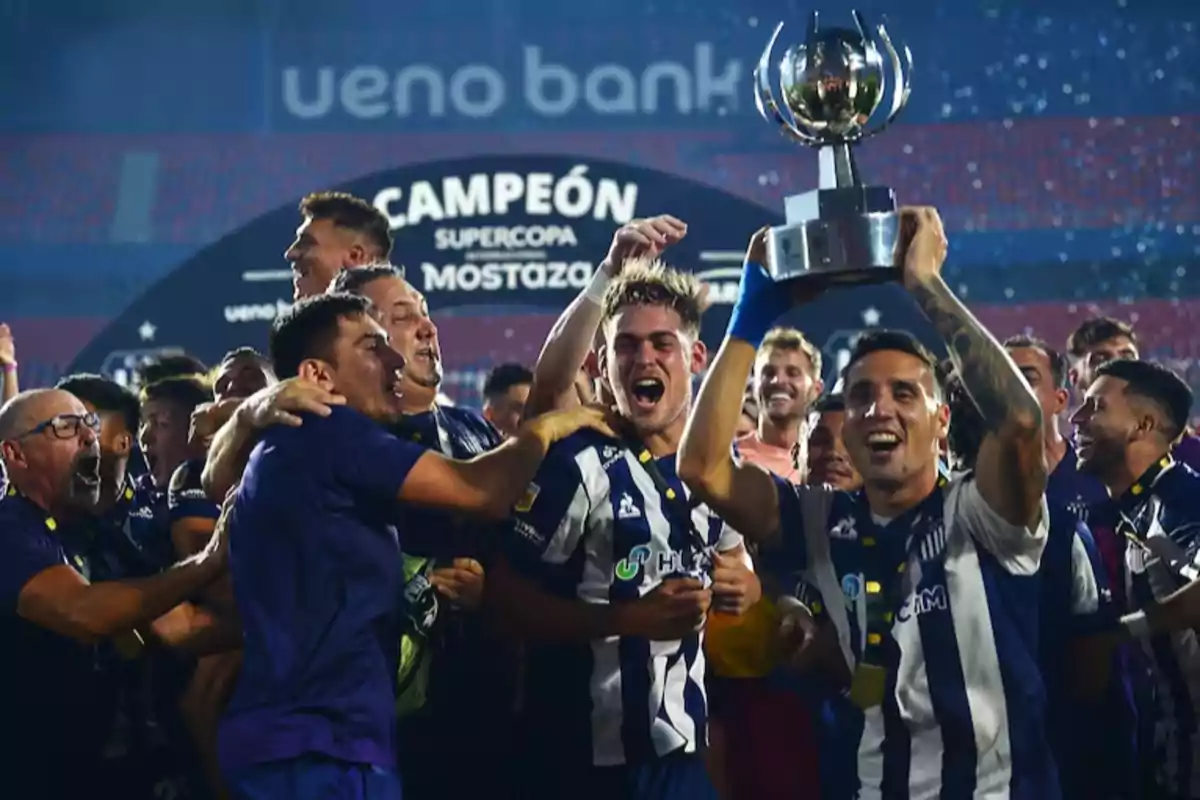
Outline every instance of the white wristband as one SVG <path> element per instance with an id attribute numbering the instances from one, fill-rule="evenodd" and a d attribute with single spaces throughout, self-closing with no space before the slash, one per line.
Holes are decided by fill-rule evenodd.
<path id="1" fill-rule="evenodd" d="M 613 277 L 601 266 L 595 270 L 591 280 L 584 291 L 584 297 L 598 305 L 602 304 L 605 293 Z"/>
<path id="2" fill-rule="evenodd" d="M 1152 634 L 1146 614 L 1142 611 L 1138 611 L 1125 616 L 1121 618 L 1121 625 L 1129 634 L 1133 639 L 1150 639 Z"/>

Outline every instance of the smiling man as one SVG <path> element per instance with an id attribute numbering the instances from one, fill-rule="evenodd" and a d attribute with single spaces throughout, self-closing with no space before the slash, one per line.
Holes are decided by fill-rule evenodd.
<path id="1" fill-rule="evenodd" d="M 305 196 L 298 207 L 304 219 L 296 232 L 296 238 L 285 253 L 285 259 L 292 265 L 294 301 L 324 293 L 340 271 L 352 267 L 387 261 L 392 251 L 392 239 L 387 218 L 366 200 L 341 192 L 319 192 Z"/>
<path id="2" fill-rule="evenodd" d="M 752 391 L 760 409 L 755 432 L 737 440 L 738 451 L 742 456 L 795 483 L 803 481 L 802 471 L 797 465 L 806 463 L 802 452 L 798 459 L 794 451 L 805 449 L 807 415 L 810 407 L 822 390 L 820 353 L 799 330 L 791 328 L 776 328 L 768 333 L 758 351 L 753 374 Z"/>
<path id="3" fill-rule="evenodd" d="M 1200 475 L 1171 457 L 1171 448 L 1185 427 L 1192 404 L 1192 392 L 1180 378 L 1165 367 L 1140 360 L 1115 359 L 1098 366 L 1080 407 L 1072 416 L 1080 471 L 1097 477 L 1106 487 L 1121 519 L 1120 528 L 1125 540 L 1122 599 L 1127 610 L 1135 612 L 1140 624 L 1131 626 L 1151 667 L 1157 713 L 1152 760 L 1154 787 L 1146 787 L 1146 797 L 1178 799 L 1200 796 L 1200 742 L 1195 713 L 1200 693 L 1200 638 L 1189 625 L 1171 633 L 1151 633 L 1143 614 L 1200 576 Z"/>
<path id="4" fill-rule="evenodd" d="M 797 487 L 751 464 L 740 463 L 728 452 L 744 382 L 768 329 L 800 298 L 811 302 L 821 287 L 808 283 L 789 294 L 766 274 L 766 228 L 752 237 L 726 338 L 702 388 L 680 450 L 680 474 L 695 493 L 752 542 L 778 553 L 787 567 L 804 574 L 823 600 L 820 611 L 835 627 L 850 682 L 850 696 L 866 717 L 858 748 L 859 798 L 964 798 L 999 796 L 1058 797 L 1057 781 L 1042 729 L 1041 682 L 1036 655 L 1036 574 L 1046 539 L 1045 476 L 1040 407 L 1010 357 L 951 292 L 940 274 L 948 246 L 938 213 L 930 208 L 903 208 L 896 260 L 904 286 L 937 329 L 970 396 L 980 410 L 986 431 L 973 473 L 948 481 L 939 474 L 939 451 L 950 421 L 936 360 L 910 333 L 871 330 L 857 340 L 843 373 L 846 410 L 842 437 L 864 483 L 860 493 L 838 492 L 829 487 Z M 813 610 L 795 597 L 785 614 L 812 618 Z"/>

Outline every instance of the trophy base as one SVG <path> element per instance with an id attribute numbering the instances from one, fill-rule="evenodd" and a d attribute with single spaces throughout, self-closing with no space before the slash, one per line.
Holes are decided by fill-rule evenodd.
<path id="1" fill-rule="evenodd" d="M 776 281 L 807 279 L 833 284 L 859 284 L 884 282 L 898 278 L 900 273 L 895 264 L 895 247 L 899 233 L 899 220 L 891 190 L 881 187 L 862 187 L 855 189 L 818 190 L 786 199 L 787 224 L 770 229 L 767 241 L 769 274 Z"/>

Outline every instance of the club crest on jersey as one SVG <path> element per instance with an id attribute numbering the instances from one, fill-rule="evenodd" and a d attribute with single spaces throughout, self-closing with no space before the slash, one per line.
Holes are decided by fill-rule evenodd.
<path id="1" fill-rule="evenodd" d="M 830 529 L 828 534 L 831 538 L 849 541 L 854 541 L 859 537 L 855 525 L 855 521 L 853 517 L 847 517 L 840 520 Z"/>
<path id="2" fill-rule="evenodd" d="M 848 574 L 842 577 L 841 585 L 843 593 L 847 599 L 852 601 L 856 600 L 861 596 L 863 589 L 863 582 L 861 576 L 857 574 Z"/>
<path id="3" fill-rule="evenodd" d="M 514 506 L 515 511 L 519 513 L 524 513 L 529 512 L 532 508 L 540 491 L 540 486 L 532 481 L 523 495 Z"/>

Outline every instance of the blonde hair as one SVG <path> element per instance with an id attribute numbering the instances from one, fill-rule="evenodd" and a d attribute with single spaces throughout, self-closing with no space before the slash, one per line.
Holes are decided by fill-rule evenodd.
<path id="1" fill-rule="evenodd" d="M 702 284 L 691 274 L 670 267 L 658 260 L 632 259 L 625 262 L 620 273 L 609 285 L 603 299 L 602 324 L 606 323 L 625 307 L 637 305 L 663 306 L 677 312 L 687 333 L 693 337 L 699 334 L 704 294 Z"/>
<path id="2" fill-rule="evenodd" d="M 820 377 L 822 373 L 822 358 L 821 353 L 804 335 L 800 330 L 788 327 L 776 327 L 769 331 L 763 340 L 758 350 L 758 358 L 775 351 L 783 351 L 802 352 L 807 358 L 811 366 L 811 377 L 815 379 Z"/>

